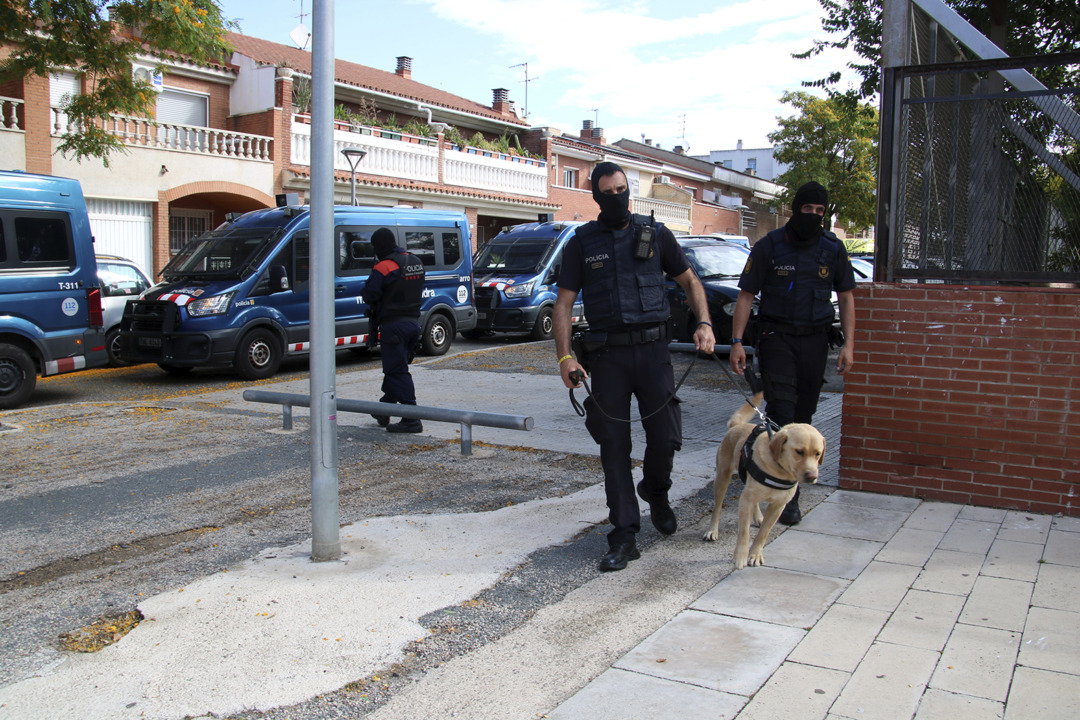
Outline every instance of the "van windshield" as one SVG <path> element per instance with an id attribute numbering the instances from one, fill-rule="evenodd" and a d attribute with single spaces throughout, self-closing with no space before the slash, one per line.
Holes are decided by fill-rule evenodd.
<path id="1" fill-rule="evenodd" d="M 161 274 L 164 279 L 171 280 L 186 278 L 242 278 L 255 271 L 262 261 L 274 248 L 283 231 L 281 227 L 257 228 L 236 228 L 231 225 L 196 236 L 170 261 Z"/>
<path id="2" fill-rule="evenodd" d="M 504 239 L 496 238 L 480 250 L 474 261 L 474 273 L 489 273 L 496 272 L 510 274 L 537 273 L 548 258 L 549 252 L 555 243 L 555 237 L 532 237 L 534 238 Z"/>

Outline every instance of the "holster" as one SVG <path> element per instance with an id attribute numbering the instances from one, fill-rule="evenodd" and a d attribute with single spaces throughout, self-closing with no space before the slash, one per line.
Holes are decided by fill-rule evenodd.
<path id="1" fill-rule="evenodd" d="M 590 371 L 590 356 L 606 344 L 601 340 L 586 340 L 586 332 L 577 332 L 572 335 L 571 342 L 571 349 L 580 365 L 584 368 L 587 373 Z"/>

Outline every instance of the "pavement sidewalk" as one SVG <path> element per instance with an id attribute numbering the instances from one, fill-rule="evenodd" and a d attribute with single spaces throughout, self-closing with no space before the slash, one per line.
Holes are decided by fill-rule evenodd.
<path id="1" fill-rule="evenodd" d="M 732 572 L 730 538 L 711 544 L 700 541 L 704 520 L 656 543 L 624 571 L 597 576 L 502 639 L 433 669 L 366 717 L 376 720 L 430 718 L 740 718 L 1049 720 L 1080 717 L 1080 520 L 820 488 L 806 495 L 820 501 L 796 528 L 777 528 L 765 551 L 767 566 Z M 307 546 L 269 549 L 248 564 L 144 603 L 153 619 L 101 653 L 72 659 L 46 673 L 0 689 L 0 718 L 66 717 L 139 718 L 221 717 L 247 709 L 282 707 L 338 688 L 395 660 L 423 629 L 415 620 L 431 610 L 466 601 L 536 551 L 567 542 L 586 524 L 603 523 L 603 491 L 594 485 L 579 493 L 471 515 L 379 518 L 342 529 L 347 562 L 312 564 Z M 473 441 L 593 454 L 598 452 L 553 376 L 440 368 L 427 362 L 413 368 L 429 404 L 532 416 L 532 432 L 474 427 Z M 675 457 L 673 503 L 699 493 L 712 479 L 713 458 L 727 418 L 742 399 L 734 394 L 684 387 L 684 449 Z M 826 394 L 814 422 L 829 440 L 823 480 L 836 481 L 843 396 Z M 338 397 L 377 398 L 381 375 L 367 371 L 338 376 Z M 236 394 L 215 399 L 225 411 L 257 416 L 272 429 L 277 408 L 246 403 Z M 456 425 L 425 422 L 425 436 L 451 440 L 460 434 Z M 274 384 L 276 391 L 307 393 L 306 380 Z M 337 424 L 374 424 L 369 417 L 341 413 Z M 730 536 L 736 511 L 727 509 L 720 529 Z M 644 437 L 635 426 L 635 458 L 643 451 Z"/>

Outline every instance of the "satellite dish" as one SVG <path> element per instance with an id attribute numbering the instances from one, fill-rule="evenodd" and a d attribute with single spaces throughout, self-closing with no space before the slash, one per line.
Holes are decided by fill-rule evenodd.
<path id="1" fill-rule="evenodd" d="M 311 33 L 305 25 L 301 23 L 289 33 L 290 38 L 297 46 L 300 50 L 306 50 L 306 49 L 311 37 Z"/>

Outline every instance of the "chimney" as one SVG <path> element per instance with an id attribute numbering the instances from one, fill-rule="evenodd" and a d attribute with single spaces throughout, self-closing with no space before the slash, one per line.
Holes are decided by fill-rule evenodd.
<path id="1" fill-rule="evenodd" d="M 737 150 L 742 150 L 743 148 L 743 143 L 742 139 L 738 139 L 740 140 L 737 140 Z"/>
<path id="2" fill-rule="evenodd" d="M 676 145 L 674 148 L 673 152 L 679 155 L 683 155 L 685 154 L 684 147 L 681 145 Z"/>
<path id="3" fill-rule="evenodd" d="M 644 144 L 648 146 L 651 146 L 652 144 L 652 139 L 645 138 L 647 139 L 644 140 Z"/>
<path id="4" fill-rule="evenodd" d="M 594 127 L 592 130 L 592 136 L 593 140 L 597 141 L 601 144 L 606 144 L 603 135 L 603 129 Z"/>
<path id="5" fill-rule="evenodd" d="M 399 56 L 397 59 L 396 74 L 406 79 L 411 79 L 411 66 L 412 58 L 405 56 Z"/>
<path id="6" fill-rule="evenodd" d="M 509 93 L 507 89 L 498 88 L 493 90 L 493 102 L 492 109 L 496 112 L 502 114 L 509 114 L 510 110 Z"/>

